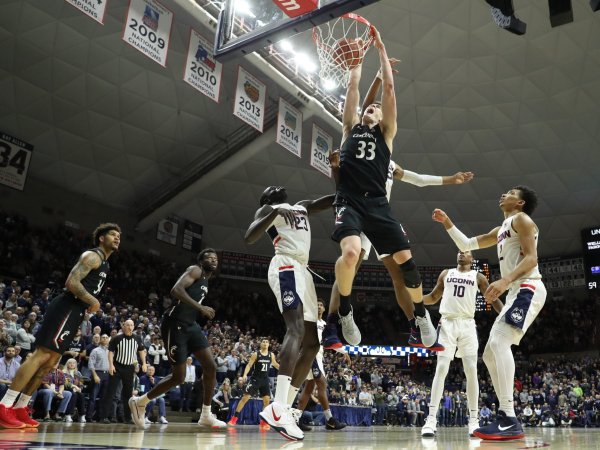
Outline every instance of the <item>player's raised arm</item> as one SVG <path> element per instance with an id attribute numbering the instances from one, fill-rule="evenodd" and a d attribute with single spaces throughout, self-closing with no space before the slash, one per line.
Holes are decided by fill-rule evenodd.
<path id="1" fill-rule="evenodd" d="M 433 290 L 428 294 L 424 295 L 423 300 L 423 304 L 434 304 L 438 302 L 442 298 L 444 290 L 444 283 L 443 281 L 448 272 L 448 269 L 444 269 L 439 275 L 435 286 Z"/>
<path id="2" fill-rule="evenodd" d="M 377 97 L 382 84 L 382 77 L 381 70 L 379 70 L 376 75 L 372 82 L 366 95 L 363 101 L 360 114 L 362 116 L 368 106 L 377 101 Z M 395 58 L 390 58 L 389 61 L 392 67 L 392 71 L 394 74 L 398 73 L 398 70 L 393 68 L 400 60 Z"/>
<path id="3" fill-rule="evenodd" d="M 187 268 L 186 270 L 177 281 L 172 288 L 170 294 L 178 300 L 191 306 L 205 316 L 210 319 L 214 318 L 215 313 L 214 309 L 200 304 L 189 295 L 186 289 L 190 287 L 195 282 L 203 276 L 203 269 L 196 265 Z"/>
<path id="4" fill-rule="evenodd" d="M 245 235 L 244 239 L 247 244 L 254 244 L 270 226 L 277 215 L 281 215 L 285 219 L 287 224 L 293 227 L 295 223 L 294 213 L 289 208 L 277 207 L 274 208 L 269 205 L 264 205 L 255 212 L 255 220 L 250 225 Z"/>
<path id="5" fill-rule="evenodd" d="M 100 306 L 99 300 L 87 291 L 81 282 L 91 271 L 100 267 L 102 260 L 99 254 L 94 251 L 85 251 L 80 257 L 78 261 L 72 269 L 65 283 L 65 287 L 78 299 L 90 305 L 89 311 L 93 312 L 97 311 Z"/>
<path id="6" fill-rule="evenodd" d="M 308 213 L 318 212 L 329 209 L 333 209 L 333 203 L 335 199 L 335 194 L 330 194 L 315 200 L 305 200 L 298 202 L 299 205 L 305 207 Z"/>
<path id="7" fill-rule="evenodd" d="M 342 143 L 345 141 L 353 126 L 360 122 L 357 112 L 359 106 L 360 98 L 359 85 L 362 72 L 362 64 L 360 64 L 349 71 L 349 80 L 346 93 L 346 98 L 344 102 L 342 121 L 343 123 L 343 128 Z"/>
<path id="8" fill-rule="evenodd" d="M 467 251 L 490 247 L 497 244 L 497 233 L 500 227 L 496 227 L 486 234 L 476 236 L 476 237 L 467 238 L 452 222 L 446 213 L 442 210 L 437 208 L 433 211 L 432 220 L 442 223 L 450 236 L 457 246 L 460 251 Z"/>
<path id="9" fill-rule="evenodd" d="M 416 173 L 403 168 L 396 163 L 396 167 L 393 174 L 395 180 L 397 180 L 411 184 L 419 187 L 439 185 L 462 184 L 468 183 L 474 178 L 474 174 L 471 172 L 458 172 L 453 175 L 445 176 L 441 176 L 422 174 Z"/>
<path id="10" fill-rule="evenodd" d="M 381 128 L 389 148 L 392 150 L 392 142 L 397 130 L 397 119 L 396 102 L 392 68 L 386 52 L 385 46 L 377 29 L 373 28 L 374 38 L 374 46 L 378 49 L 380 58 L 382 82 L 382 105 L 381 103 L 382 113 Z"/>

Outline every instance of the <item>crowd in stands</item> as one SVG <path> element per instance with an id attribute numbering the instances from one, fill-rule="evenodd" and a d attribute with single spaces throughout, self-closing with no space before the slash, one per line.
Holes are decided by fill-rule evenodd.
<path id="1" fill-rule="evenodd" d="M 152 255 L 122 250 L 111 262 L 111 276 L 101 310 L 85 317 L 74 343 L 61 360 L 60 365 L 46 376 L 34 399 L 38 415 L 42 420 L 87 421 L 98 420 L 99 403 L 112 405 L 103 421 L 114 422 L 122 415 L 119 392 L 112 399 L 102 398 L 107 384 L 106 348 L 110 339 L 118 334 L 124 321 L 131 319 L 148 352 L 149 371 L 136 376 L 134 393 L 146 392 L 170 372 L 165 345 L 160 332 L 160 317 L 172 301 L 168 294 L 183 268 Z M 595 320 L 600 302 L 570 300 L 548 301 L 517 355 L 517 378 L 515 384 L 515 405 L 517 413 L 526 426 L 600 426 L 600 360 L 594 357 L 527 360 L 524 355 L 549 349 L 560 351 L 595 342 Z M 35 348 L 35 336 L 51 298 L 61 290 L 67 275 L 81 251 L 88 247 L 89 235 L 64 227 L 32 228 L 22 216 L 0 213 L 0 273 L 10 277 L 0 277 L 0 396 L 7 389 L 19 365 Z M 420 427 L 428 413 L 429 386 L 434 373 L 434 359 L 403 360 L 387 364 L 373 358 L 354 357 L 349 368 L 339 354 L 325 352 L 330 403 L 373 408 L 374 424 Z M 261 336 L 269 336 L 271 352 L 278 353 L 283 332 L 283 322 L 274 301 L 262 294 L 247 291 L 232 281 L 218 277 L 210 288 L 207 302 L 217 310 L 217 320 L 202 323 L 217 363 L 217 388 L 214 399 L 214 408 L 226 414 L 230 399 L 241 397 L 244 388 L 241 376 L 252 352 L 258 350 Z M 148 419 L 167 424 L 166 406 L 186 412 L 195 408 L 201 369 L 192 357 L 185 382 L 176 392 L 154 400 L 148 407 Z M 454 363 L 448 376 L 438 419 L 440 426 L 464 426 L 467 420 L 465 382 L 459 363 Z M 498 402 L 484 366 L 479 364 L 481 419 L 482 424 L 494 419 Z M 378 309 L 373 307 L 369 314 L 358 315 L 364 339 L 383 339 L 376 320 L 368 320 Z M 495 317 L 492 313 L 479 313 L 480 337 L 484 340 Z M 396 307 L 394 320 L 401 324 L 405 321 Z M 552 333 L 535 332 L 551 326 Z M 274 369 L 270 381 L 276 380 Z"/>

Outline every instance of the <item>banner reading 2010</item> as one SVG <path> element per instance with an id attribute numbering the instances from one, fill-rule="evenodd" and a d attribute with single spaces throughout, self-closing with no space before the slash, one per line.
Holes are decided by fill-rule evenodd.
<path id="1" fill-rule="evenodd" d="M 263 132 L 266 92 L 266 85 L 260 81 L 241 67 L 239 67 L 235 98 L 234 101 L 234 115 L 258 130 L 258 131 Z"/>
<path id="2" fill-rule="evenodd" d="M 155 0 L 130 0 L 130 4 L 124 31 L 123 36 L 123 40 L 145 55 L 152 59 L 164 67 L 166 67 L 168 49 L 173 16 L 172 12 Z"/>

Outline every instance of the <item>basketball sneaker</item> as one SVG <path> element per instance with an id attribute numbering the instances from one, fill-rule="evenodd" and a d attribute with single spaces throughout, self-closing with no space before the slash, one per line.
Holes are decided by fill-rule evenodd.
<path id="1" fill-rule="evenodd" d="M 432 416 L 428 416 L 424 425 L 422 428 L 421 432 L 421 436 L 424 437 L 431 438 L 435 437 L 435 436 L 437 429 L 437 422 L 436 418 Z"/>
<path id="2" fill-rule="evenodd" d="M 480 427 L 479 422 L 477 418 L 470 418 L 468 422 L 468 429 L 469 435 L 470 437 L 474 437 L 474 431 Z"/>
<path id="3" fill-rule="evenodd" d="M 236 425 L 238 421 L 238 417 L 235 416 L 235 415 L 231 417 L 231 418 L 227 424 L 227 425 L 234 426 Z"/>
<path id="4" fill-rule="evenodd" d="M 204 427 L 216 429 L 224 428 L 228 425 L 225 422 L 218 420 L 214 414 L 210 413 L 206 414 L 201 414 L 200 418 L 198 421 L 198 425 Z"/>
<path id="5" fill-rule="evenodd" d="M 437 331 L 432 322 L 428 311 L 425 309 L 425 316 L 421 317 L 422 316 L 415 315 L 415 320 L 416 324 L 419 328 L 422 342 L 425 347 L 432 347 L 436 343 L 437 337 Z"/>
<path id="6" fill-rule="evenodd" d="M 0 427 L 14 429 L 26 428 L 26 424 L 17 418 L 15 414 L 15 410 L 11 407 L 7 407 L 0 403 Z"/>
<path id="7" fill-rule="evenodd" d="M 339 315 L 340 319 L 340 323 L 342 328 L 342 333 L 344 338 L 349 345 L 359 345 L 361 341 L 361 335 L 360 331 L 355 322 L 353 318 L 353 310 L 351 307 L 349 314 L 345 316 Z"/>
<path id="8" fill-rule="evenodd" d="M 321 344 L 325 350 L 335 350 L 343 347 L 343 345 L 337 334 L 337 329 L 335 324 L 327 324 L 323 331 Z"/>
<path id="9" fill-rule="evenodd" d="M 132 396 L 128 401 L 128 405 L 130 409 L 132 419 L 135 425 L 140 428 L 144 428 L 146 423 L 145 418 L 145 413 L 146 407 L 139 404 L 140 397 L 136 396 Z"/>
<path id="10" fill-rule="evenodd" d="M 269 424 L 273 430 L 277 431 L 283 436 L 291 440 L 301 440 L 304 438 L 304 434 L 297 424 L 292 415 L 291 408 L 277 402 L 273 402 L 260 412 L 259 416 Z"/>
<path id="11" fill-rule="evenodd" d="M 510 440 L 521 439 L 525 437 L 523 430 L 521 425 L 516 417 L 508 417 L 504 411 L 498 411 L 498 419 L 490 424 L 486 426 L 478 428 L 473 432 L 473 436 L 478 437 L 484 440 Z"/>
<path id="12" fill-rule="evenodd" d="M 39 422 L 35 420 L 31 417 L 32 409 L 28 407 L 24 407 L 20 408 L 14 408 L 15 417 L 20 421 L 30 428 L 34 428 L 39 426 Z"/>
<path id="13" fill-rule="evenodd" d="M 496 7 L 492 6 L 491 9 L 491 14 L 493 19 L 497 26 L 510 32 L 517 35 L 521 35 L 525 34 L 527 25 L 526 23 L 520 20 L 513 14 L 509 15 L 505 15 L 502 10 Z"/>
<path id="14" fill-rule="evenodd" d="M 326 421 L 325 425 L 327 430 L 340 430 L 346 427 L 348 425 L 344 422 L 339 422 L 336 418 L 332 417 Z"/>
<path id="15" fill-rule="evenodd" d="M 292 416 L 293 417 L 301 431 L 305 432 L 312 431 L 312 427 L 303 422 L 301 419 L 303 411 L 299 409 L 293 408 L 290 409 Z"/>

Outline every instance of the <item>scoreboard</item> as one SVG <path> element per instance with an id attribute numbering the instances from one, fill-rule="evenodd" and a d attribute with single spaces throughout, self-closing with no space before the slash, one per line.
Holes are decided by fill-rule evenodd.
<path id="1" fill-rule="evenodd" d="M 586 283 L 589 290 L 596 290 L 600 289 L 600 226 L 597 226 L 581 230 L 583 250 L 583 258 Z"/>
<path id="2" fill-rule="evenodd" d="M 472 265 L 472 269 L 476 270 L 479 272 L 483 273 L 486 278 L 490 281 L 490 272 L 489 261 L 486 259 L 473 259 Z M 491 305 L 487 304 L 483 295 L 479 291 L 476 298 L 476 311 L 491 311 Z"/>

